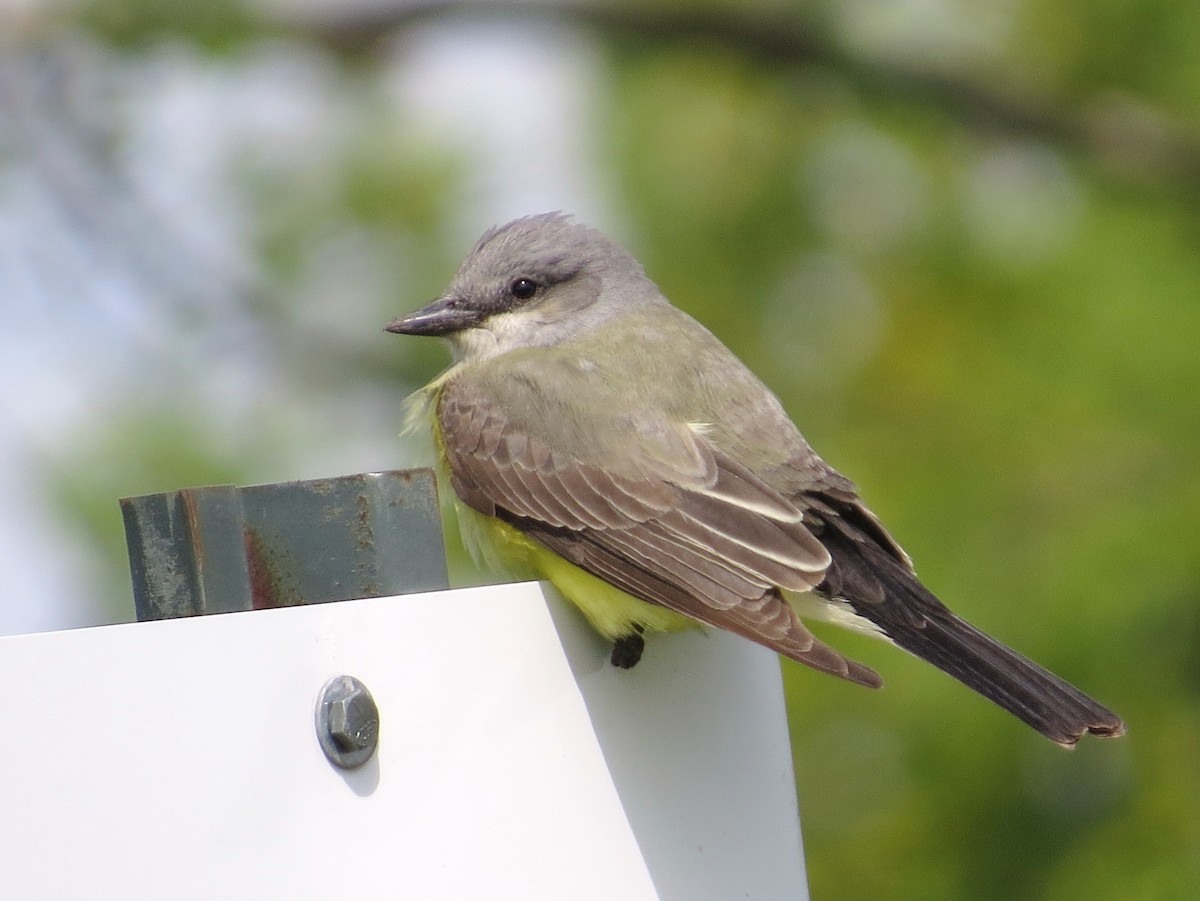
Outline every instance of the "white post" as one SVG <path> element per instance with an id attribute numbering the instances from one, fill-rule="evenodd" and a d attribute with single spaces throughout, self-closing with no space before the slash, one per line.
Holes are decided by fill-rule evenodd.
<path id="1" fill-rule="evenodd" d="M 0 638 L 0 677 L 5 687 L 5 739 L 0 744 L 0 890 L 4 897 L 157 899 L 405 897 L 427 899 L 664 899 L 807 898 L 781 682 L 776 656 L 732 635 L 652 636 L 641 664 L 627 672 L 607 664 L 608 650 L 580 618 L 538 584 L 519 584 Z M 379 750 L 361 769 L 338 771 L 323 756 L 314 731 L 314 703 L 325 680 L 342 673 L 361 679 L 380 710 Z"/>

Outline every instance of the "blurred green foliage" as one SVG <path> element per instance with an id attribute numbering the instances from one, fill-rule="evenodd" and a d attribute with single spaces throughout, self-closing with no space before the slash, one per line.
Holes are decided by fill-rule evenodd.
<path id="1" fill-rule="evenodd" d="M 774 385 L 817 449 L 852 478 L 912 554 L 928 583 L 969 618 L 1095 693 L 1128 717 L 1131 735 L 1121 743 L 1085 743 L 1069 756 L 1027 734 L 936 672 L 865 640 L 825 636 L 878 668 L 890 684 L 874 697 L 784 664 L 814 898 L 1181 898 L 1200 890 L 1200 827 L 1191 799 L 1200 798 L 1200 769 L 1192 763 L 1200 738 L 1200 557 L 1194 549 L 1200 530 L 1200 261 L 1195 181 L 1169 192 L 1117 183 L 1084 157 L 1053 153 L 1027 135 L 975 133 L 933 110 L 866 109 L 878 101 L 849 94 L 833 75 L 770 71 L 715 49 L 640 53 L 621 59 L 614 155 L 649 270 L 671 296 L 712 327 Z M 781 318 L 777 296 L 797 258 L 830 253 L 866 281 L 881 320 L 871 352 L 839 382 L 787 379 L 823 348 L 803 336 L 813 296 L 792 295 L 784 340 L 764 340 Z M 846 134 L 869 135 L 862 171 L 843 179 L 841 223 L 814 193 L 811 167 L 831 139 L 843 149 L 842 165 L 856 166 Z M 895 164 L 915 183 L 908 213 L 888 210 L 887 183 L 872 184 L 872 166 Z M 1142 88 L 1135 55 L 1105 73 Z M 903 234 L 889 235 L 889 215 L 908 224 Z M 819 335 L 845 354 L 845 336 Z"/>
<path id="2" fill-rule="evenodd" d="M 882 672 L 889 685 L 875 694 L 784 664 L 813 898 L 821 899 L 1181 899 L 1200 892 L 1200 404 L 1200 175 L 1194 143 L 1154 145 L 1132 171 L 1098 144 L 994 122 L 982 127 L 935 93 L 905 89 L 906 68 L 866 81 L 832 61 L 790 64 L 724 41 L 612 38 L 599 27 L 590 32 L 605 55 L 606 97 L 590 126 L 628 242 L 669 296 L 713 329 L 776 389 L 816 449 L 850 477 L 912 555 L 929 586 L 969 619 L 1095 694 L 1127 718 L 1129 737 L 1063 753 L 932 669 L 876 642 L 827 631 L 825 637 Z M 1136 4 L 1008 3 L 1007 37 L 996 52 L 954 61 L 950 75 L 1061 114 L 1068 134 L 1112 98 L 1194 141 L 1200 133 L 1200 6 L 1163 1 Z M 344 153 L 311 197 L 291 183 L 246 182 L 261 208 L 256 249 L 285 290 L 301 281 L 315 234 L 348 224 L 374 233 L 403 270 L 378 300 L 379 323 L 437 291 L 463 250 L 443 240 L 467 165 L 456 149 L 428 143 L 388 121 L 346 138 Z M 219 445 L 176 418 L 115 424 L 80 467 L 56 474 L 57 491 L 118 561 L 122 556 L 111 494 L 243 478 L 248 468 L 271 475 L 262 440 Z M 121 48 L 165 32 L 208 51 L 277 37 L 243 15 L 142 16 L 149 3 L 98 4 L 80 23 Z M 394 395 L 427 379 L 446 361 L 432 349 L 378 361 L 365 348 L 343 380 L 377 379 Z M 840 46 L 837 4 L 814 4 L 811 25 L 853 65 L 867 63 L 853 34 Z M 349 61 L 319 30 L 291 34 L 363 76 L 373 60 L 369 43 Z M 275 308 L 280 330 L 294 312 Z M 707 4 L 736 16 L 738 5 Z"/>

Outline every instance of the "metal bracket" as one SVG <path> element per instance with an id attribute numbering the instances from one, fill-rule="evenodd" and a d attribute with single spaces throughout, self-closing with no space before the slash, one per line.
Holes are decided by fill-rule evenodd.
<path id="1" fill-rule="evenodd" d="M 440 514 L 433 470 L 414 469 L 247 487 L 213 486 L 121 499 L 138 621 L 445 589 L 449 587 Z"/>

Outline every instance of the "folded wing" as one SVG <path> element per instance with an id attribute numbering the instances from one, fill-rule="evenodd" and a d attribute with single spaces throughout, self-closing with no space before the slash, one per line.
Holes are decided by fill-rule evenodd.
<path id="1" fill-rule="evenodd" d="M 868 668 L 846 658 L 812 636 L 783 597 L 780 590 L 807 591 L 825 580 L 830 554 L 806 527 L 802 511 L 740 464 L 721 454 L 701 433 L 685 423 L 640 423 L 631 416 L 616 427 L 628 429 L 615 455 L 581 441 L 573 448 L 556 447 L 516 426 L 499 406 L 451 381 L 443 388 L 437 413 L 455 492 L 472 508 L 512 524 L 534 540 L 596 576 L 641 599 L 744 636 L 810 666 L 865 685 L 878 686 L 882 680 Z"/>

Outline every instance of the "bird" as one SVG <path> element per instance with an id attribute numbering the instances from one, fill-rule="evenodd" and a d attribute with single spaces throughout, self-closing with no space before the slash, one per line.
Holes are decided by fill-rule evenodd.
<path id="1" fill-rule="evenodd" d="M 813 635 L 804 620 L 827 621 L 884 639 L 944 671 L 1061 746 L 1073 747 L 1082 735 L 1119 736 L 1126 730 L 1120 717 L 1072 685 L 956 616 L 917 578 L 911 559 L 861 499 L 855 485 L 813 451 L 771 390 L 707 328 L 667 300 L 630 252 L 600 231 L 559 211 L 522 217 L 489 229 L 473 246 L 442 296 L 384 326 L 392 334 L 445 338 L 453 356 L 450 367 L 410 398 L 409 419 L 431 428 L 440 471 L 448 478 L 465 543 L 479 562 L 517 575 L 550 581 L 611 645 L 611 664 L 628 669 L 642 659 L 647 635 L 702 625 L 734 632 L 809 667 L 867 687 L 880 687 L 881 676 Z"/>

